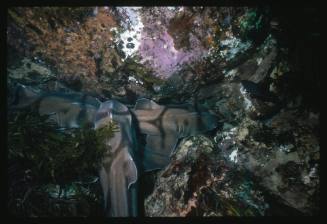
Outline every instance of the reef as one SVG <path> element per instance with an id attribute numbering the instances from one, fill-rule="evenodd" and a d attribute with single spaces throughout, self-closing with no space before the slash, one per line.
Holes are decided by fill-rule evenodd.
<path id="1" fill-rule="evenodd" d="M 218 116 L 219 124 L 217 128 L 207 133 L 181 139 L 172 154 L 170 164 L 162 170 L 143 173 L 140 178 L 145 216 L 155 217 L 198 216 L 234 216 L 315 215 L 320 213 L 320 101 L 320 59 L 318 54 L 320 46 L 320 19 L 317 8 L 293 8 L 257 7 L 15 7 L 8 9 L 7 42 L 8 49 L 7 84 L 8 106 L 15 97 L 15 87 L 18 83 L 48 92 L 79 92 L 86 93 L 102 101 L 114 99 L 132 108 L 138 98 L 149 98 L 161 105 L 178 104 L 191 105 L 198 110 L 205 109 Z M 100 133 L 88 128 L 65 131 L 58 131 L 56 125 L 39 116 L 32 109 L 8 113 L 9 209 L 16 216 L 40 217 L 49 216 L 102 216 L 102 199 L 97 170 L 99 161 L 104 152 L 103 139 L 112 136 L 114 125 Z M 138 133 L 138 140 L 143 143 L 144 137 Z"/>

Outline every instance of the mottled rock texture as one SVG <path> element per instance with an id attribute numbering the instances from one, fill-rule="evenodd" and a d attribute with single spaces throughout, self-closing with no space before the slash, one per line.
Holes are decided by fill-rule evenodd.
<path id="1" fill-rule="evenodd" d="M 145 216 L 217 216 L 310 215 L 319 213 L 320 161 L 320 63 L 319 50 L 321 46 L 318 9 L 314 8 L 234 7 L 142 7 L 138 8 L 90 7 L 73 8 L 45 7 L 17 7 L 8 9 L 7 43 L 8 47 L 8 99 L 14 98 L 14 86 L 19 83 L 50 91 L 80 91 L 97 97 L 102 101 L 114 98 L 131 107 L 138 98 L 144 97 L 154 100 L 160 104 L 191 104 L 197 109 L 206 108 L 219 117 L 219 127 L 207 134 L 181 139 L 172 157 L 171 163 L 163 170 L 146 174 L 142 177 L 148 185 L 144 203 Z"/>
<path id="2" fill-rule="evenodd" d="M 222 161 L 237 170 L 252 174 L 247 179 L 253 180 L 253 192 L 257 192 L 254 187 L 261 188 L 262 204 L 256 201 L 256 212 L 246 214 L 251 215 L 310 215 L 319 213 L 319 193 L 320 183 L 319 172 L 320 168 L 319 123 L 320 115 L 318 102 L 316 101 L 319 87 L 318 74 L 316 70 L 319 65 L 318 49 L 313 37 L 296 38 L 298 26 L 294 25 L 295 21 L 288 23 L 285 18 L 280 18 L 279 25 L 283 30 L 269 32 L 262 36 L 260 41 L 252 42 L 252 46 L 245 50 L 236 51 L 236 39 L 232 39 L 227 43 L 233 46 L 224 51 L 216 61 L 218 69 L 198 81 L 189 82 L 185 80 L 197 80 L 199 72 L 182 71 L 179 76 L 172 76 L 170 84 L 164 87 L 161 100 L 168 101 L 165 97 L 174 96 L 178 93 L 179 98 L 174 100 L 187 101 L 209 108 L 221 117 L 222 126 L 218 130 L 213 140 L 215 144 L 213 151 L 217 151 Z M 224 215 L 246 215 L 238 212 L 232 213 L 224 211 L 222 207 L 217 206 L 213 209 L 200 203 L 198 196 L 202 194 L 198 187 L 184 186 L 196 175 L 204 177 L 194 182 L 200 185 L 205 185 L 202 181 L 207 180 L 209 176 L 216 176 L 214 170 L 223 165 L 218 162 L 210 163 L 216 157 L 212 155 L 201 161 L 197 156 L 195 160 L 183 160 L 183 165 L 178 165 L 178 171 L 167 176 L 166 172 L 175 169 L 178 160 L 172 157 L 172 163 L 159 175 L 153 192 L 145 201 L 146 214 L 150 216 Z M 195 144 L 199 151 L 203 150 L 203 142 L 191 144 L 185 141 L 181 142 L 176 151 L 176 156 L 185 151 L 193 152 Z M 226 31 L 226 36 L 232 36 L 239 32 L 244 34 L 240 43 L 246 43 L 246 35 L 255 35 L 256 31 L 245 35 L 244 27 L 246 23 L 243 19 L 240 23 L 239 30 Z M 206 197 L 213 198 L 217 196 L 223 201 L 225 188 L 221 187 L 213 193 L 206 192 Z M 194 193 L 183 201 L 179 199 L 178 188 L 183 192 L 187 189 Z M 300 54 L 299 43 L 305 43 L 314 47 L 309 47 Z M 293 36 L 297 41 L 293 43 L 285 41 L 284 36 Z M 227 178 L 238 172 L 234 170 L 229 173 L 225 173 Z M 254 15 L 249 15 L 239 16 L 239 22 L 245 17 L 250 18 Z M 232 183 L 229 189 L 236 190 L 236 183 Z M 212 69 L 215 67 L 208 61 L 206 65 Z M 205 175 L 199 167 L 206 167 Z M 214 74 L 216 79 L 207 79 Z M 235 201 L 238 197 L 234 194 L 232 197 Z M 193 161 L 185 166 L 186 161 Z M 309 14 L 313 12 L 302 10 Z M 234 52 L 238 53 L 230 58 Z M 239 207 L 242 202 L 236 203 Z"/>
<path id="3" fill-rule="evenodd" d="M 220 153 L 215 145 L 209 138 L 199 135 L 200 136 L 185 138 L 179 145 L 175 153 L 172 157 L 172 161 L 170 165 L 158 174 L 158 178 L 155 185 L 155 189 L 151 195 L 145 200 L 145 215 L 158 217 L 167 216 L 243 216 L 262 215 L 267 207 L 262 195 L 262 192 L 254 187 L 253 181 L 249 178 L 249 174 L 243 173 L 233 168 L 221 157 Z"/>

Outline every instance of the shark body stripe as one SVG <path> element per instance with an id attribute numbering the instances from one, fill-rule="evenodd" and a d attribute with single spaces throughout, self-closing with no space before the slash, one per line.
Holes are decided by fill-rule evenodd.
<path id="1" fill-rule="evenodd" d="M 86 117 L 87 116 L 86 113 L 86 97 L 87 97 L 84 93 L 81 99 L 81 109 L 77 117 L 77 123 L 82 123 L 82 122 Z"/>
<path id="2" fill-rule="evenodd" d="M 207 112 L 202 112 L 197 109 L 199 108 L 181 107 L 169 107 L 157 105 L 154 101 L 142 99 L 140 103 L 135 106 L 134 112 L 140 124 L 140 132 L 147 135 L 143 158 L 143 165 L 146 171 L 163 168 L 167 164 L 169 163 L 169 158 L 173 152 L 179 139 L 183 137 L 190 136 L 213 129 L 217 124 L 215 116 Z"/>

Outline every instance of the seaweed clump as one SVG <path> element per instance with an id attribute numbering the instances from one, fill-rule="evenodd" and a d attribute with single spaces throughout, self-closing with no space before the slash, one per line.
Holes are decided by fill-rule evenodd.
<path id="1" fill-rule="evenodd" d="M 269 11 L 265 9 L 257 8 L 251 8 L 241 17 L 239 19 L 239 31 L 240 37 L 244 40 L 252 40 L 259 43 L 264 40 L 265 35 L 266 36 L 268 29 L 268 15 Z"/>
<path id="2" fill-rule="evenodd" d="M 104 140 L 112 137 L 116 124 L 110 123 L 103 128 L 96 131 L 86 126 L 80 129 L 73 129 L 58 131 L 57 124 L 47 120 L 48 116 L 40 116 L 34 109 L 27 109 L 23 111 L 9 113 L 8 128 L 8 157 L 9 167 L 8 171 L 9 181 L 8 208 L 12 215 L 19 216 L 39 217 L 46 216 L 86 216 L 100 214 L 102 212 L 100 187 L 97 176 L 99 166 L 104 154 L 107 149 L 104 143 Z"/>

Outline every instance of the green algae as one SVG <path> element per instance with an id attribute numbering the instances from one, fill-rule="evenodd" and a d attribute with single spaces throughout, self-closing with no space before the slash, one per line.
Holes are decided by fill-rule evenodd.
<path id="1" fill-rule="evenodd" d="M 257 9 L 249 9 L 249 10 L 243 17 L 239 25 L 241 38 L 242 37 L 246 39 L 249 39 L 256 33 L 260 32 L 264 25 L 263 16 Z"/>
<path id="2" fill-rule="evenodd" d="M 22 111 L 9 113 L 8 120 L 8 157 L 9 167 L 8 171 L 9 179 L 9 208 L 10 212 L 17 216 L 84 216 L 88 214 L 95 214 L 101 212 L 101 191 L 97 176 L 98 169 L 104 154 L 108 149 L 104 142 L 110 138 L 117 129 L 116 124 L 110 122 L 105 126 L 98 130 L 94 130 L 88 126 L 77 129 L 58 131 L 58 126 L 54 123 L 47 120 L 48 116 L 39 116 L 37 112 L 33 109 L 26 109 Z M 12 168 L 18 165 L 19 168 Z M 17 182 L 22 183 L 17 186 Z"/>

